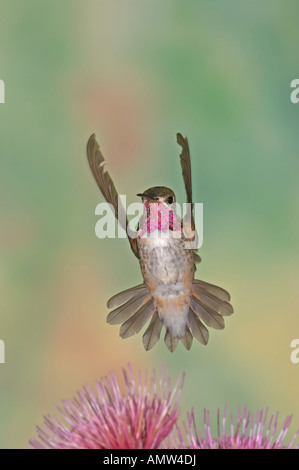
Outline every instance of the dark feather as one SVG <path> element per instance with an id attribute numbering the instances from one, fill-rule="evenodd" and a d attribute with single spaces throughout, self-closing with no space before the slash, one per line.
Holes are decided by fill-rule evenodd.
<path id="1" fill-rule="evenodd" d="M 155 308 L 152 298 L 145 303 L 145 304 L 140 307 L 134 315 L 121 325 L 120 332 L 120 336 L 123 338 L 127 338 L 131 336 L 140 332 L 140 331 L 153 315 Z"/>
<path id="2" fill-rule="evenodd" d="M 193 250 L 194 252 L 193 253 L 194 259 L 194 263 L 197 264 L 201 262 L 201 257 L 194 251 L 196 251 L 198 250 Z"/>
<path id="3" fill-rule="evenodd" d="M 212 284 L 199 280 L 193 280 L 192 283 L 192 289 L 197 290 L 200 292 L 203 289 L 218 298 L 227 302 L 231 301 L 230 300 L 230 294 L 225 290 L 224 289 Z"/>
<path id="4" fill-rule="evenodd" d="M 184 336 L 180 338 L 181 341 L 187 350 L 190 350 L 192 344 L 193 338 L 192 334 L 188 327 L 186 327 L 186 332 Z"/>
<path id="5" fill-rule="evenodd" d="M 147 287 L 145 283 L 138 285 L 123 291 L 115 295 L 108 300 L 107 305 L 108 308 L 113 308 L 117 307 L 121 305 L 132 298 L 137 294 L 145 293 L 146 291 L 149 292 Z"/>
<path id="6" fill-rule="evenodd" d="M 229 303 L 218 299 L 218 298 L 207 292 L 202 291 L 199 295 L 199 297 L 202 303 L 218 313 L 223 316 L 229 316 L 233 314 L 234 313 L 232 305 Z"/>
<path id="7" fill-rule="evenodd" d="M 184 226 L 184 232 L 186 237 L 190 242 L 194 240 L 195 244 L 197 244 L 196 240 L 197 236 L 195 232 L 195 227 L 193 211 L 192 189 L 191 166 L 190 152 L 189 148 L 188 139 L 183 137 L 180 133 L 177 133 L 177 143 L 182 147 L 182 151 L 180 155 L 180 160 L 184 182 L 187 199 L 187 203 L 191 204 L 191 227 L 188 219 L 188 211 L 185 217 L 183 222 Z M 195 263 L 199 262 L 195 255 Z"/>
<path id="8" fill-rule="evenodd" d="M 118 194 L 109 173 L 105 169 L 105 160 L 102 154 L 94 133 L 92 134 L 87 143 L 87 155 L 90 167 L 94 177 L 106 201 L 113 206 L 115 212 L 115 216 L 120 222 L 119 222 L 124 230 L 127 230 L 128 222 L 123 205 L 118 202 Z M 137 239 L 135 238 L 128 237 L 133 253 L 138 257 Z"/>
<path id="9" fill-rule="evenodd" d="M 223 329 L 225 325 L 223 317 L 216 312 L 206 306 L 193 294 L 190 298 L 190 306 L 194 313 L 208 326 L 217 329 Z"/>
<path id="10" fill-rule="evenodd" d="M 209 332 L 207 329 L 194 312 L 190 309 L 189 310 L 188 319 L 191 330 L 193 335 L 201 344 L 205 345 L 208 343 L 209 337 Z"/>
<path id="11" fill-rule="evenodd" d="M 193 285 L 192 286 L 192 290 L 195 295 L 199 297 L 201 303 L 210 308 L 214 311 L 218 313 L 223 316 L 228 316 L 232 314 L 233 314 L 233 308 L 231 304 L 217 297 L 204 289 L 200 286 L 200 287 Z"/>
<path id="12" fill-rule="evenodd" d="M 180 159 L 182 171 L 188 203 L 192 204 L 192 191 L 191 168 L 191 163 L 188 139 L 183 137 L 180 133 L 177 133 L 177 143 L 182 147 L 182 151 L 180 157 Z"/>
<path id="13" fill-rule="evenodd" d="M 174 351 L 176 348 L 179 341 L 179 338 L 175 337 L 173 337 L 170 333 L 168 329 L 167 328 L 164 339 L 165 343 L 168 348 L 170 352 L 174 352 Z"/>
<path id="14" fill-rule="evenodd" d="M 145 350 L 150 350 L 156 343 L 159 340 L 163 324 L 159 317 L 157 312 L 155 312 L 147 329 L 143 335 L 142 339 Z"/>
<path id="15" fill-rule="evenodd" d="M 107 323 L 112 324 L 120 324 L 126 321 L 140 308 L 143 303 L 149 299 L 148 292 L 142 293 L 135 296 L 124 304 L 120 306 L 114 310 L 109 313 L 107 317 Z"/>

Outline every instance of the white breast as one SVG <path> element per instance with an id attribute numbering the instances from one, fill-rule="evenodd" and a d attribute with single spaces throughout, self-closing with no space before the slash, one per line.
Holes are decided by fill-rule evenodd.
<path id="1" fill-rule="evenodd" d="M 143 237 L 137 239 L 141 267 L 145 282 L 154 283 L 157 287 L 162 284 L 174 284 L 180 282 L 184 282 L 190 275 L 190 270 L 193 266 L 192 253 L 185 248 L 183 239 L 174 237 L 172 230 L 168 234 L 157 230 L 156 232 L 148 233 Z"/>
<path id="2" fill-rule="evenodd" d="M 139 238 L 139 242 L 148 244 L 154 248 L 156 246 L 164 246 L 168 244 L 170 239 L 174 238 L 173 235 L 174 232 L 167 230 L 166 232 L 162 232 L 161 230 L 156 229 L 156 230 L 152 232 L 148 232 L 146 231 L 143 236 Z"/>
<path id="3" fill-rule="evenodd" d="M 140 259 L 140 263 L 145 283 L 151 286 L 151 292 L 157 306 L 158 313 L 160 318 L 173 336 L 181 337 L 184 333 L 189 309 L 188 304 L 188 299 L 190 290 L 190 286 L 186 284 L 186 279 L 190 277 L 190 273 L 194 265 L 192 253 L 184 248 L 184 241 L 180 238 L 173 238 L 173 232 L 166 234 L 160 231 L 145 234 L 145 236 L 137 239 Z"/>

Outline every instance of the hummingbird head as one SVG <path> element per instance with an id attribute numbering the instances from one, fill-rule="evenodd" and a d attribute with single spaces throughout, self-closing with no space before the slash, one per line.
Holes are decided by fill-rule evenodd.
<path id="1" fill-rule="evenodd" d="M 153 187 L 148 189 L 142 193 L 138 193 L 137 196 L 142 197 L 142 202 L 148 201 L 149 203 L 154 202 L 152 203 L 163 202 L 169 205 L 173 204 L 176 200 L 175 193 L 170 189 L 166 187 L 156 186 L 158 187 Z"/>
<path id="2" fill-rule="evenodd" d="M 149 233 L 153 232 L 157 229 L 163 232 L 167 232 L 168 230 L 175 231 L 181 231 L 181 220 L 177 216 L 175 210 L 175 203 L 176 201 L 175 194 L 170 188 L 160 187 L 153 187 L 148 189 L 142 193 L 137 194 L 137 196 L 141 197 L 144 206 L 144 213 L 140 220 L 140 225 L 141 229 L 140 236 L 143 236 L 146 232 Z"/>

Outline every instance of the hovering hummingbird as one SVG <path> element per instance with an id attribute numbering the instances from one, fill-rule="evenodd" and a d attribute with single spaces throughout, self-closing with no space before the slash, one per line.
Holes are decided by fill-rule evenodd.
<path id="1" fill-rule="evenodd" d="M 229 293 L 222 288 L 194 278 L 197 263 L 201 261 L 196 249 L 186 248 L 186 240 L 194 239 L 196 235 L 193 212 L 190 154 L 188 140 L 178 133 L 177 142 L 182 148 L 180 159 L 187 198 L 187 203 L 191 204 L 191 223 L 183 230 L 183 222 L 177 216 L 173 207 L 176 201 L 175 193 L 171 189 L 160 186 L 150 188 L 136 195 L 142 198 L 144 212 L 139 222 L 137 237 L 128 236 L 132 251 L 139 261 L 144 282 L 117 294 L 108 300 L 107 306 L 114 309 L 107 315 L 107 323 L 112 324 L 121 324 L 120 337 L 126 338 L 138 333 L 149 322 L 148 326 L 142 337 L 144 348 L 149 351 L 159 339 L 164 324 L 166 331 L 164 340 L 169 350 L 173 353 L 179 341 L 189 350 L 192 344 L 193 336 L 204 345 L 208 344 L 209 334 L 207 327 L 224 329 L 224 317 L 233 313 Z M 116 219 L 124 210 L 111 177 L 104 167 L 105 161 L 94 133 L 89 139 L 87 146 L 87 156 L 92 173 L 106 201 L 114 207 Z M 168 227 L 164 227 L 162 213 L 169 215 Z M 127 232 L 128 221 L 125 217 L 124 228 Z M 180 237 L 174 236 L 178 231 L 182 232 Z M 158 217 L 151 217 L 153 213 Z M 164 232 L 163 237 L 158 235 Z"/>

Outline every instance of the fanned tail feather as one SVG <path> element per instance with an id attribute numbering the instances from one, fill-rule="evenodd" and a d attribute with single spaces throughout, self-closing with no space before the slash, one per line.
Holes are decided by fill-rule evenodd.
<path id="1" fill-rule="evenodd" d="M 165 324 L 166 330 L 164 340 L 166 345 L 170 352 L 174 352 L 180 340 L 188 351 L 191 347 L 194 336 L 201 344 L 206 345 L 209 339 L 209 332 L 207 327 L 218 329 L 223 329 L 225 326 L 223 317 L 233 314 L 233 306 L 229 303 L 230 297 L 228 292 L 217 286 L 198 280 L 193 280 L 191 284 L 191 293 L 189 299 L 189 309 L 186 321 L 186 326 L 184 332 L 177 335 L 171 333 L 171 329 Z M 164 322 L 163 318 L 160 318 L 154 299 L 152 298 L 149 290 L 145 284 L 140 284 L 117 294 L 110 299 L 107 303 L 108 307 L 116 307 L 107 315 L 107 322 L 111 324 L 121 324 L 120 331 L 121 338 L 127 338 L 140 332 L 143 327 L 150 321 L 150 322 L 142 338 L 144 348 L 148 351 L 156 344 L 159 339 Z"/>
<path id="2" fill-rule="evenodd" d="M 224 320 L 222 316 L 205 305 L 201 302 L 197 296 L 193 295 L 190 298 L 190 306 L 193 311 L 199 318 L 201 320 L 209 327 L 217 329 L 223 329 L 225 325 L 224 324 Z"/>
<path id="3" fill-rule="evenodd" d="M 155 311 L 150 323 L 142 338 L 144 347 L 147 351 L 151 349 L 157 342 L 159 340 L 163 324 L 158 315 L 157 311 Z"/>
<path id="4" fill-rule="evenodd" d="M 179 341 L 179 338 L 171 335 L 169 329 L 166 329 L 165 338 L 164 336 L 164 341 L 166 345 L 170 352 L 174 352 L 174 351 L 176 348 Z"/>
<path id="5" fill-rule="evenodd" d="M 228 302 L 230 301 L 230 295 L 227 291 L 222 288 L 212 284 L 199 280 L 193 280 L 192 283 L 192 290 L 202 292 L 204 291 L 209 293 L 217 297 L 221 300 Z"/>
<path id="6" fill-rule="evenodd" d="M 207 345 L 209 338 L 209 331 L 199 319 L 195 313 L 190 309 L 189 308 L 188 322 L 191 329 L 191 331 L 193 335 L 201 344 L 206 345 Z"/>
<path id="7" fill-rule="evenodd" d="M 107 317 L 107 323 L 112 324 L 120 324 L 126 321 L 134 315 L 141 306 L 147 301 L 148 301 L 150 297 L 148 292 L 142 292 L 143 293 L 138 293 L 124 304 L 118 307 L 109 313 Z"/>
<path id="8" fill-rule="evenodd" d="M 155 309 L 154 303 L 152 299 L 150 299 L 138 309 L 135 314 L 121 325 L 120 332 L 120 336 L 123 338 L 127 338 L 131 336 L 140 332 L 140 331 L 150 319 L 154 313 Z"/>
<path id="9" fill-rule="evenodd" d="M 193 280 L 191 286 L 192 292 L 190 296 L 190 307 L 188 319 L 189 325 L 194 336 L 203 344 L 207 344 L 209 335 L 206 326 L 218 329 L 223 329 L 225 326 L 223 317 L 231 315 L 233 312 L 233 307 L 229 302 L 231 297 L 227 291 L 217 286 L 198 280 Z"/>
<path id="10" fill-rule="evenodd" d="M 117 294 L 108 300 L 107 305 L 109 307 L 116 307 L 107 315 L 107 323 L 112 324 L 121 324 L 119 335 L 123 338 L 127 338 L 135 334 L 139 333 L 150 319 L 151 321 L 143 336 L 143 343 L 146 350 L 150 349 L 155 345 L 159 338 L 163 324 L 156 311 L 156 307 L 153 299 L 150 294 L 149 290 L 145 284 L 140 284 Z"/>
<path id="11" fill-rule="evenodd" d="M 192 344 L 193 338 L 192 334 L 190 330 L 187 325 L 185 335 L 180 338 L 181 341 L 186 349 L 188 350 L 190 349 Z"/>
<path id="12" fill-rule="evenodd" d="M 144 283 L 142 284 L 141 284 L 125 290 L 115 295 L 108 300 L 107 305 L 108 308 L 114 308 L 119 306 L 131 299 L 137 294 L 144 292 L 149 292 L 149 291 L 145 283 Z"/>

